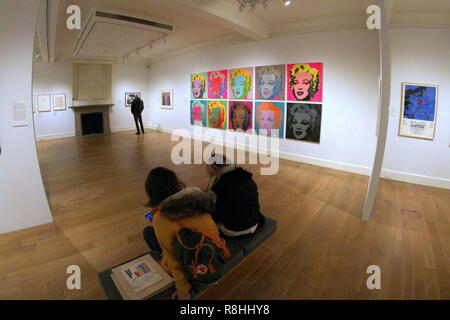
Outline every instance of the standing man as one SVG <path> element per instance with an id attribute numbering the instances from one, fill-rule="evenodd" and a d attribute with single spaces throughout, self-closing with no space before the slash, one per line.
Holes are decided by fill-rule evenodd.
<path id="1" fill-rule="evenodd" d="M 140 131 L 142 131 L 142 133 L 145 133 L 142 120 L 142 112 L 144 109 L 144 103 L 142 99 L 141 100 L 139 96 L 136 96 L 133 101 L 131 107 L 131 111 L 134 117 L 135 122 L 137 131 L 136 134 L 140 134 Z M 141 130 L 139 128 L 139 124 L 140 122 Z"/>

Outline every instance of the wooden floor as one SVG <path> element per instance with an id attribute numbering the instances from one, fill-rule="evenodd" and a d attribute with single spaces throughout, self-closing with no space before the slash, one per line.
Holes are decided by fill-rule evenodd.
<path id="1" fill-rule="evenodd" d="M 221 284 L 202 295 L 199 299 L 450 299 L 450 190 L 427 187 L 385 180 L 381 181 L 375 209 L 370 222 L 362 222 L 360 218 L 368 177 L 289 161 L 281 160 L 279 173 L 274 176 L 260 176 L 258 165 L 245 165 L 254 175 L 259 187 L 261 205 L 264 214 L 277 220 L 279 227 L 275 234 L 222 280 Z M 141 234 L 147 223 L 144 217 L 146 197 L 143 186 L 148 170 L 156 166 L 164 166 L 174 169 L 189 186 L 204 186 L 208 180 L 202 165 L 172 165 L 170 158 L 171 147 L 177 142 L 171 142 L 168 134 L 151 131 L 136 137 L 133 132 L 116 133 L 111 135 L 71 138 L 39 142 L 38 149 L 43 178 L 55 223 L 6 234 L 0 236 L 0 299 L 105 299 L 97 278 L 97 273 L 107 268 L 144 253 L 148 250 Z M 82 289 L 73 291 L 66 289 L 66 268 L 70 265 L 79 265 L 82 271 Z M 381 267 L 381 290 L 368 290 L 366 286 L 366 268 L 373 264 Z"/>

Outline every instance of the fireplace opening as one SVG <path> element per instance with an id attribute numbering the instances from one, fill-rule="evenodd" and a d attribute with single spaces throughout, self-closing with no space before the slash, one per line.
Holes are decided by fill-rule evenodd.
<path id="1" fill-rule="evenodd" d="M 81 114 L 82 128 L 82 134 L 85 135 L 97 134 L 101 134 L 104 132 L 103 129 L 103 114 L 101 113 L 89 113 L 87 114 Z"/>

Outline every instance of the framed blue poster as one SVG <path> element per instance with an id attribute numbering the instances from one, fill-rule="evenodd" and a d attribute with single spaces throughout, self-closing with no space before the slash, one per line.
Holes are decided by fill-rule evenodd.
<path id="1" fill-rule="evenodd" d="M 402 98 L 399 129 L 399 136 L 418 138 L 422 139 L 433 140 L 435 135 L 438 104 L 438 85 L 433 85 L 403 82 L 402 85 Z"/>

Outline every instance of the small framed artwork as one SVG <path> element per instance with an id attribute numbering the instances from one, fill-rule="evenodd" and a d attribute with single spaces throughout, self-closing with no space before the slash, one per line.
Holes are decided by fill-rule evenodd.
<path id="1" fill-rule="evenodd" d="M 286 133 L 285 135 L 286 139 L 290 139 L 300 141 L 304 141 L 316 143 L 320 143 L 320 137 L 322 113 L 322 104 L 294 103 L 287 103 Z"/>
<path id="2" fill-rule="evenodd" d="M 228 130 L 238 132 L 248 133 L 252 133 L 253 123 L 253 101 L 229 101 L 228 106 Z"/>
<path id="3" fill-rule="evenodd" d="M 130 93 L 125 93 L 125 107 L 131 107 L 131 105 L 134 99 L 137 97 L 141 98 L 141 93 L 139 92 L 128 92 Z"/>
<path id="4" fill-rule="evenodd" d="M 249 100 L 253 99 L 253 67 L 248 67 L 245 68 L 230 69 L 228 77 L 229 81 L 229 89 L 228 96 L 230 99 L 243 100 Z"/>
<path id="5" fill-rule="evenodd" d="M 323 63 L 298 63 L 296 64 L 288 64 L 287 67 L 286 83 L 287 91 L 287 100 L 290 101 L 318 102 L 322 102 L 323 74 Z"/>
<path id="6" fill-rule="evenodd" d="M 173 90 L 161 90 L 160 93 L 160 107 L 163 109 L 173 109 Z"/>
<path id="7" fill-rule="evenodd" d="M 255 116 L 254 123 L 255 133 L 259 135 L 264 135 L 266 136 L 284 138 L 284 126 L 285 102 L 257 101 L 255 104 L 254 118 Z"/>
<path id="8" fill-rule="evenodd" d="M 434 85 L 402 82 L 402 87 L 401 110 L 400 116 L 399 131 L 399 136 L 409 137 L 429 140 L 433 140 L 435 135 L 438 103 L 438 93 L 439 85 Z"/>
<path id="9" fill-rule="evenodd" d="M 36 113 L 36 95 L 33 95 L 32 98 L 32 109 L 33 113 Z"/>
<path id="10" fill-rule="evenodd" d="M 198 126 L 206 127 L 207 125 L 207 115 L 206 106 L 207 108 L 206 100 L 191 100 L 190 103 L 190 110 L 191 116 L 190 121 L 191 125 Z"/>
<path id="11" fill-rule="evenodd" d="M 61 111 L 66 110 L 66 97 L 65 93 L 61 94 L 53 94 L 53 110 L 56 111 Z"/>
<path id="12" fill-rule="evenodd" d="M 226 101 L 214 100 L 209 100 L 207 101 L 207 105 L 208 127 L 210 128 L 223 129 L 223 130 L 227 129 L 227 110 Z"/>
<path id="13" fill-rule="evenodd" d="M 196 73 L 191 75 L 191 99 L 205 99 L 207 96 L 207 73 Z"/>
<path id="14" fill-rule="evenodd" d="M 51 110 L 50 98 L 50 94 L 41 94 L 37 95 L 37 106 L 38 112 L 50 112 Z"/>

